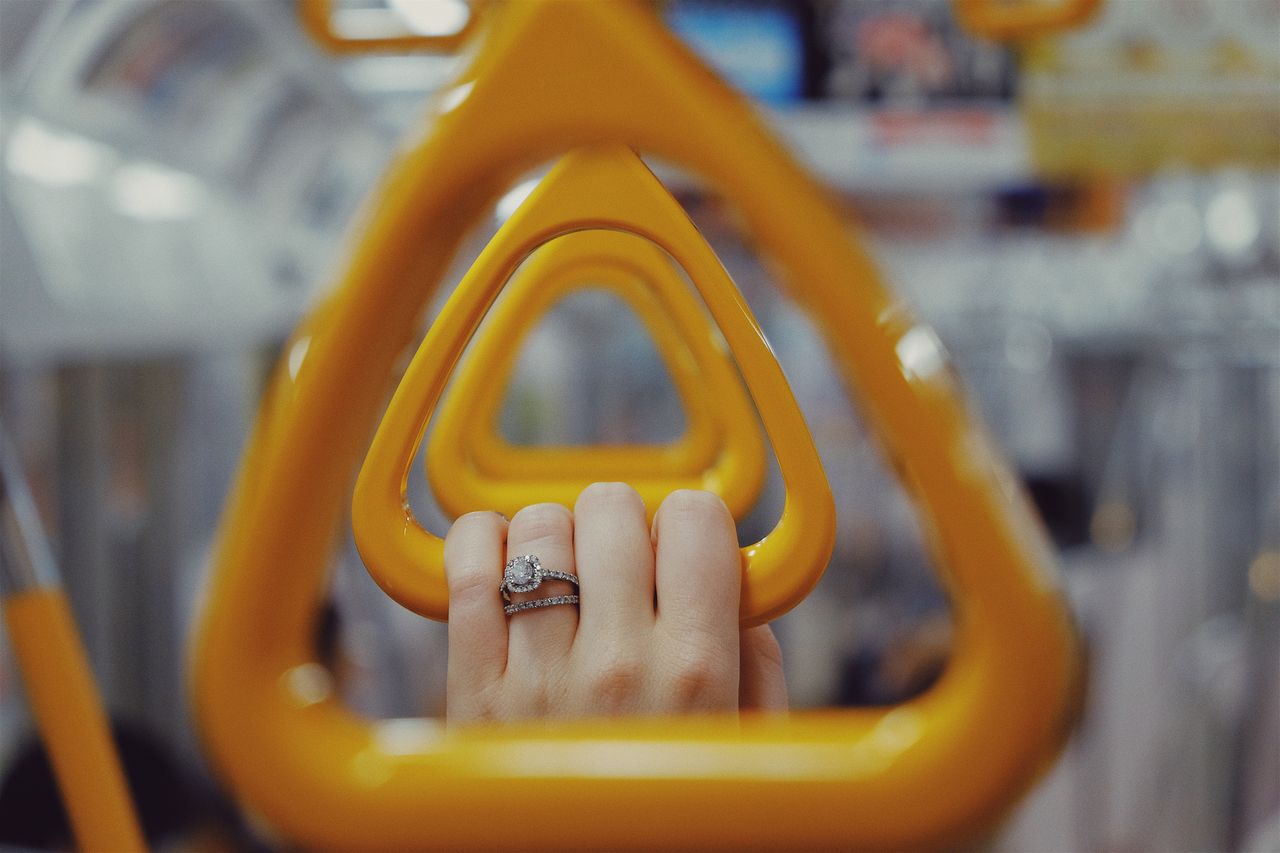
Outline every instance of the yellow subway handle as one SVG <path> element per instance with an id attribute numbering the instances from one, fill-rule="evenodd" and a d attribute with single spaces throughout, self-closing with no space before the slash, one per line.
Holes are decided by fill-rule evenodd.
<path id="1" fill-rule="evenodd" d="M 754 412 L 718 335 L 703 321 L 704 313 L 680 272 L 665 254 L 647 241 L 622 232 L 595 230 L 563 235 L 534 252 L 510 280 L 471 345 L 471 352 L 457 370 L 452 389 L 443 401 L 428 443 L 428 470 L 432 470 L 432 456 L 464 455 L 481 471 L 510 478 L 566 476 L 591 482 L 623 476 L 671 474 L 684 478 L 705 471 L 729 442 L 758 452 L 763 473 L 763 450 Z M 685 411 L 687 430 L 675 441 L 661 445 L 554 446 L 520 447 L 507 442 L 497 431 L 505 388 L 522 345 L 535 324 L 552 306 L 577 290 L 603 288 L 631 309 L 649 332 Z"/>
<path id="2" fill-rule="evenodd" d="M 355 487 L 352 514 L 356 543 L 371 575 L 397 602 L 431 619 L 447 619 L 448 598 L 443 563 L 443 541 L 416 521 L 408 502 L 405 483 L 425 430 L 459 358 L 504 285 L 525 257 L 546 243 L 571 232 L 595 229 L 624 231 L 651 241 L 684 268 L 736 358 L 778 462 L 787 494 L 783 511 L 772 533 L 741 550 L 744 570 L 741 615 L 743 626 L 763 623 L 791 609 L 817 584 L 830 558 L 835 532 L 834 502 L 818 455 L 788 383 L 745 301 L 685 212 L 634 153 L 621 145 L 579 150 L 565 157 L 500 229 L 455 290 L 430 329 L 395 392 L 367 454 Z M 715 478 L 708 478 L 703 487 L 717 489 Z"/>
<path id="3" fill-rule="evenodd" d="M 445 35 L 394 34 L 363 37 L 344 33 L 335 20 L 337 0 L 297 0 L 299 19 L 305 31 L 325 50 L 338 54 L 352 54 L 382 52 L 409 52 L 424 51 L 449 53 L 456 51 L 475 34 L 479 26 L 481 10 L 485 0 L 471 0 L 468 20 L 458 31 Z M 394 18 L 394 11 L 388 8 L 385 12 L 386 18 Z M 370 10 L 354 10 L 358 13 L 368 14 Z M 376 15 L 379 10 L 371 10 Z"/>
<path id="4" fill-rule="evenodd" d="M 0 428 L 0 609 L 32 712 L 48 754 L 77 843 L 82 850 L 142 851 L 145 847 L 101 701 L 64 592 L 59 583 L 56 565 L 15 451 Z"/>
<path id="5" fill-rule="evenodd" d="M 141 851 L 146 849 L 133 809 L 105 714 L 66 599 L 60 587 L 34 587 L 6 597 L 2 602 L 5 624 L 33 714 L 46 747 L 79 848 L 86 851 Z"/>
<path id="6" fill-rule="evenodd" d="M 471 510 L 490 509 L 509 515 L 534 502 L 555 501 L 570 507 L 583 488 L 595 481 L 625 480 L 640 492 L 651 514 L 667 494 L 682 487 L 716 490 L 737 518 L 754 506 L 764 482 L 766 464 L 756 415 L 720 337 L 707 322 L 705 311 L 672 261 L 649 241 L 617 230 L 583 230 L 557 237 L 533 253 L 505 285 L 504 293 L 481 326 L 441 405 L 427 443 L 427 476 L 441 507 L 455 517 Z M 540 318 L 565 297 L 584 288 L 608 292 L 630 308 L 647 329 L 685 411 L 686 430 L 676 441 L 657 445 L 516 446 L 499 434 L 499 419 L 507 385 L 523 343 Z"/>
<path id="7" fill-rule="evenodd" d="M 237 798 L 302 847 L 348 849 L 606 849 L 619 843 L 662 849 L 917 849 L 973 846 L 1056 757 L 1077 710 L 1082 673 L 1075 634 L 1043 535 L 1016 483 L 972 416 L 936 339 L 891 292 L 852 225 L 747 104 L 667 31 L 647 3 L 589 0 L 495 3 L 469 63 L 439 95 L 427 134 L 391 165 L 331 297 L 303 323 L 281 359 L 223 519 L 195 660 L 193 703 L 212 764 Z M 351 509 L 350 483 L 385 406 L 388 383 L 420 333 L 422 317 L 467 235 L 521 175 L 583 145 L 619 142 L 700 175 L 740 213 L 752 240 L 822 336 L 847 390 L 914 501 L 954 615 L 955 640 L 946 673 L 926 695 L 890 708 L 798 712 L 785 719 L 676 718 L 549 722 L 448 731 L 429 721 L 372 721 L 344 707 L 314 655 L 314 614 L 326 595 L 333 549 Z M 554 807 L 521 812 L 518 838 L 493 804 L 524 802 L 532 789 L 574 807 L 572 821 Z"/>
<path id="8" fill-rule="evenodd" d="M 958 22 L 972 33 L 984 38 L 1001 41 L 1016 40 L 1051 34 L 1081 26 L 1095 16 L 1101 7 L 1102 0 L 953 0 L 953 8 Z"/>

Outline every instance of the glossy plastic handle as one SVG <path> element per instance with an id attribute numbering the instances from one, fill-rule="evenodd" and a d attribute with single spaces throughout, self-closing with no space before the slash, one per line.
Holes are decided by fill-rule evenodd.
<path id="1" fill-rule="evenodd" d="M 722 452 L 725 436 L 758 453 L 763 471 L 763 448 L 753 410 L 718 331 L 704 321 L 705 312 L 679 270 L 663 252 L 647 241 L 620 231 L 596 230 L 567 233 L 535 251 L 512 277 L 471 344 L 471 351 L 457 369 L 451 392 L 444 398 L 428 441 L 428 470 L 434 454 L 451 455 L 462 450 L 479 471 L 495 475 L 544 478 L 567 476 L 590 481 L 625 476 L 669 474 L 683 478 L 702 474 Z M 640 319 L 665 366 L 685 413 L 688 429 L 673 442 L 655 445 L 520 446 L 509 443 L 497 429 L 506 381 L 511 376 L 520 348 L 535 325 L 555 304 L 579 290 L 600 289 L 616 297 Z"/>
<path id="2" fill-rule="evenodd" d="M 649 3 L 593 0 L 494 3 L 466 67 L 440 92 L 422 140 L 404 147 L 372 201 L 332 295 L 301 325 L 280 359 L 223 520 L 196 653 L 193 702 L 211 761 L 238 800 L 299 846 L 323 848 L 601 850 L 623 843 L 642 849 L 908 849 L 973 847 L 1055 758 L 1077 713 L 1082 675 L 1077 639 L 1043 534 L 1010 472 L 971 413 L 936 338 L 891 291 L 841 207 L 797 164 L 754 110 L 665 29 Z M 751 240 L 822 337 L 848 392 L 914 501 L 953 613 L 954 641 L 946 673 L 925 695 L 892 707 L 792 713 L 788 718 L 680 718 L 571 721 L 449 730 L 432 721 L 372 721 L 345 707 L 314 651 L 314 618 L 327 587 L 334 543 L 342 540 L 351 505 L 350 485 L 385 406 L 397 369 L 420 335 L 422 318 L 467 235 L 521 176 L 581 146 L 617 142 L 701 176 L 739 214 Z M 494 805 L 526 801 L 531 792 L 572 807 L 523 809 L 516 824 Z"/>
<path id="3" fill-rule="evenodd" d="M 44 587 L 24 591 L 3 600 L 4 620 L 32 709 L 51 760 L 81 850 L 142 851 L 146 849 L 111 734 L 111 730 L 65 596 L 60 588 Z"/>
<path id="4" fill-rule="evenodd" d="M 145 844 L 112 735 L 109 722 L 66 596 L 59 581 L 56 563 L 16 452 L 0 424 L 0 610 L 32 715 L 40 732 L 77 843 L 82 850 L 142 851 Z"/>
<path id="5" fill-rule="evenodd" d="M 715 490 L 737 518 L 753 507 L 765 479 L 765 457 L 756 415 L 719 334 L 707 321 L 706 312 L 671 259 L 647 240 L 616 230 L 583 230 L 557 237 L 534 252 L 506 284 L 503 294 L 478 331 L 441 405 L 427 440 L 427 476 L 441 506 L 455 517 L 471 510 L 490 509 L 509 515 L 534 502 L 555 501 L 570 507 L 583 488 L 595 481 L 625 480 L 638 490 L 652 512 L 667 494 L 682 487 Z M 499 417 L 508 381 L 525 339 L 548 310 L 570 294 L 586 289 L 608 292 L 632 310 L 646 328 L 684 408 L 687 429 L 677 440 L 661 445 L 522 446 L 510 444 L 499 432 Z"/>
<path id="6" fill-rule="evenodd" d="M 400 382 L 377 431 L 356 484 L 352 512 L 355 540 L 370 574 L 396 601 L 422 615 L 446 620 L 448 601 L 443 562 L 443 540 L 420 525 L 408 505 L 406 479 L 427 425 L 459 358 L 507 280 L 530 252 L 562 235 L 593 229 L 619 230 L 651 240 L 685 270 L 734 354 L 776 456 L 787 492 L 779 523 L 764 539 L 741 550 L 744 570 L 741 616 L 744 625 L 758 624 L 782 614 L 801 601 L 823 575 L 834 544 L 834 504 L 820 460 L 790 388 L 745 301 L 684 211 L 634 153 L 622 146 L 575 151 L 558 164 L 493 238 L 442 309 Z M 576 495 L 532 497 L 572 502 Z M 651 513 L 662 495 L 650 493 Z"/>
<path id="7" fill-rule="evenodd" d="M 471 0 L 468 20 L 457 32 L 444 35 L 422 35 L 410 34 L 380 35 L 368 37 L 355 37 L 341 32 L 334 19 L 336 0 L 297 0 L 299 19 L 305 29 L 319 45 L 331 53 L 343 54 L 385 52 L 455 52 L 475 34 L 479 27 L 479 17 L 484 0 Z M 384 13 L 387 18 L 394 18 L 394 11 L 388 8 Z"/>
<path id="8" fill-rule="evenodd" d="M 953 0 L 953 6 L 957 20 L 970 32 L 988 39 L 1004 41 L 1047 35 L 1081 26 L 1095 16 L 1101 7 L 1102 0 Z"/>

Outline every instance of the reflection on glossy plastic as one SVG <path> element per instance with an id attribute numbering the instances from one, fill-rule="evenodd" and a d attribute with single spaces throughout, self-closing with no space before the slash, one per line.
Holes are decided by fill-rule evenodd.
<path id="1" fill-rule="evenodd" d="M 342 0 L 297 0 L 300 21 L 311 36 L 326 50 L 341 54 L 381 52 L 434 51 L 450 52 L 457 49 L 476 31 L 478 14 L 485 0 L 471 0 L 471 9 L 464 0 L 389 0 L 385 9 L 358 5 L 344 10 Z"/>
<path id="2" fill-rule="evenodd" d="M 1056 756 L 1075 713 L 1081 675 L 1074 630 L 1043 554 L 1044 539 L 1003 465 L 987 449 L 946 366 L 921 370 L 918 321 L 891 297 L 854 229 L 747 105 L 663 28 L 649 3 L 593 0 L 524 1 L 489 5 L 467 66 L 445 93 L 467 92 L 433 115 L 429 135 L 392 165 L 333 297 L 299 331 L 312 339 L 295 378 L 281 364 L 225 516 L 195 660 L 195 707 L 212 762 L 241 802 L 301 846 L 386 849 L 607 848 L 898 849 L 973 845 Z M 382 412 L 390 378 L 419 331 L 419 319 L 466 234 L 523 174 L 578 147 L 618 142 L 698 174 L 740 212 L 751 238 L 822 335 L 849 390 L 916 503 L 954 612 L 955 639 L 948 669 L 928 694 L 893 708 L 796 713 L 785 719 L 687 718 L 598 720 L 432 732 L 392 747 L 379 724 L 359 717 L 331 696 L 300 708 L 285 674 L 313 660 L 314 614 L 325 593 L 330 553 L 349 511 L 351 478 Z M 547 802 L 573 805 L 522 810 L 515 821 L 495 820 L 495 804 L 526 802 L 533 789 Z M 423 571 L 392 581 L 414 588 Z"/>
<path id="3" fill-rule="evenodd" d="M 558 237 L 533 253 L 505 286 L 503 295 L 480 327 L 438 411 L 427 444 L 427 471 L 439 504 L 454 516 L 479 509 L 499 510 L 510 517 L 521 507 L 546 500 L 571 506 L 582 489 L 593 482 L 625 480 L 640 492 L 651 514 L 667 494 L 679 488 L 706 488 L 718 492 L 736 518 L 746 513 L 756 501 L 765 475 L 765 458 L 756 417 L 719 334 L 707 324 L 705 312 L 678 269 L 662 251 L 644 239 L 618 231 L 584 230 Z M 650 335 L 683 407 L 687 426 L 683 435 L 669 443 L 654 445 L 519 446 L 508 442 L 497 429 L 507 384 L 526 338 L 549 309 L 570 294 L 586 289 L 611 293 L 634 312 Z"/>
<path id="4" fill-rule="evenodd" d="M 423 615 L 443 620 L 448 612 L 441 539 L 418 523 L 407 503 L 406 478 L 428 423 L 459 358 L 507 280 L 528 253 L 559 236 L 581 232 L 579 240 L 600 240 L 590 229 L 610 229 L 650 240 L 686 271 L 736 359 L 778 461 L 787 495 L 781 516 L 773 532 L 743 550 L 742 617 L 745 625 L 760 623 L 788 611 L 812 589 L 824 571 L 834 543 L 834 504 L 821 463 L 787 381 L 743 298 L 684 211 L 633 152 L 621 146 L 577 151 L 561 161 L 494 237 L 441 310 L 393 396 L 357 480 L 352 511 L 355 540 L 370 573 L 396 601 Z M 699 487 L 719 490 L 718 476 L 758 483 L 762 460 L 729 454 L 695 483 Z M 571 506 L 577 496 L 576 482 L 569 481 L 544 493 L 512 487 L 498 507 L 511 511 L 537 501 L 557 500 Z M 664 479 L 634 478 L 652 513 L 674 482 Z M 462 472 L 453 459 L 432 471 L 437 491 L 449 490 Z M 707 325 L 692 298 L 672 306 L 692 329 Z M 456 391 L 471 394 L 487 377 L 471 375 Z M 742 465 L 753 469 L 739 478 Z"/>

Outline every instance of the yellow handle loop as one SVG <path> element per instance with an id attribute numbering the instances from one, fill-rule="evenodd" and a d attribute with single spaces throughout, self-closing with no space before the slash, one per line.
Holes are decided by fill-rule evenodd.
<path id="1" fill-rule="evenodd" d="M 641 849 L 911 849 L 970 845 L 1024 792 L 1061 746 L 1077 706 L 1081 673 L 1076 639 L 1042 535 L 1014 481 L 972 418 L 936 341 L 891 294 L 847 219 L 745 103 L 668 33 L 646 3 L 590 0 L 495 3 L 470 63 L 440 95 L 427 136 L 392 165 L 332 297 L 295 333 L 263 409 L 223 523 L 196 659 L 195 704 L 212 760 L 238 797 L 285 835 L 307 847 L 410 849 L 604 849 L 622 840 Z M 785 719 L 674 718 L 581 721 L 446 732 L 426 721 L 372 722 L 342 707 L 313 657 L 314 614 L 325 593 L 331 552 L 351 503 L 350 482 L 385 403 L 389 379 L 420 329 L 421 316 L 467 233 L 520 175 L 575 148 L 608 142 L 624 144 L 699 174 L 738 210 L 753 240 L 822 335 L 847 388 L 915 502 L 952 605 L 956 637 L 946 674 L 927 695 L 892 708 L 796 713 Z M 495 803 L 521 802 L 533 791 L 573 805 L 571 821 L 556 807 L 522 811 L 515 839 L 510 821 L 495 819 Z"/>
<path id="2" fill-rule="evenodd" d="M 823 468 L 787 381 L 744 300 L 685 212 L 632 152 L 621 147 L 577 151 L 560 162 L 486 247 L 433 323 L 388 406 L 357 481 L 353 503 L 354 537 L 371 575 L 397 602 L 429 618 L 447 619 L 447 591 L 443 562 L 443 540 L 420 525 L 407 505 L 406 479 L 426 427 L 459 358 L 508 278 L 532 251 L 562 235 L 593 229 L 611 229 L 642 236 L 666 252 L 686 271 L 733 352 L 776 455 L 787 494 L 781 517 L 771 534 L 742 550 L 744 570 L 741 616 L 744 625 L 758 624 L 781 615 L 803 599 L 824 571 L 834 543 L 834 506 Z M 641 483 L 650 494 L 650 511 L 656 509 L 664 483 Z M 572 504 L 577 493 L 548 497 Z M 699 485 L 716 488 L 713 476 Z"/>
<path id="3" fill-rule="evenodd" d="M 682 488 L 706 488 L 718 492 L 736 518 L 753 507 L 764 481 L 765 457 L 756 417 L 721 338 L 707 323 L 705 311 L 669 258 L 648 241 L 619 231 L 583 230 L 558 237 L 533 253 L 506 285 L 502 299 L 490 310 L 436 415 L 436 422 L 427 440 L 427 469 L 438 503 L 455 517 L 471 510 L 492 509 L 511 516 L 520 508 L 539 501 L 555 501 L 570 507 L 583 488 L 595 481 L 625 480 L 639 491 L 651 513 L 669 492 Z M 606 291 L 631 308 L 649 333 L 685 411 L 686 430 L 678 439 L 662 445 L 514 446 L 499 434 L 498 425 L 506 384 L 525 339 L 539 319 L 567 295 L 588 288 Z"/>

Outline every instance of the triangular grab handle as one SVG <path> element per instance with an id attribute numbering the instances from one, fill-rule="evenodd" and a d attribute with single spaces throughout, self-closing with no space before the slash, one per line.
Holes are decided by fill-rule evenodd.
<path id="1" fill-rule="evenodd" d="M 736 359 L 780 467 L 787 497 L 778 523 L 766 537 L 742 549 L 744 575 L 741 616 L 744 626 L 765 622 L 789 610 L 809 592 L 824 572 L 834 543 L 835 507 L 820 459 L 786 378 L 745 301 L 683 209 L 630 149 L 620 145 L 577 150 L 564 158 L 496 234 L 439 313 L 396 389 L 360 471 L 353 499 L 352 517 L 356 543 L 373 578 L 400 604 L 429 618 L 447 619 L 448 599 L 443 563 L 443 540 L 420 525 L 407 502 L 407 476 L 427 425 L 464 350 L 503 287 L 520 263 L 541 245 L 569 233 L 593 229 L 617 230 L 644 238 L 668 254 L 689 276 Z"/>

